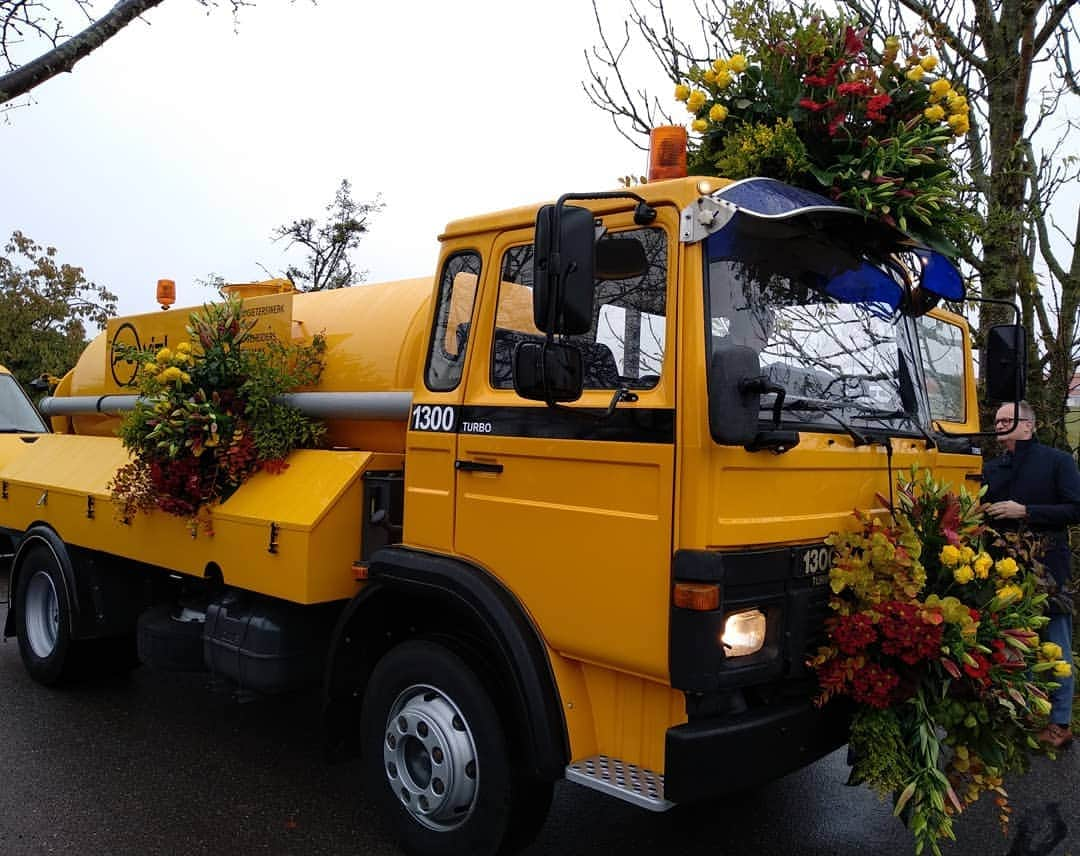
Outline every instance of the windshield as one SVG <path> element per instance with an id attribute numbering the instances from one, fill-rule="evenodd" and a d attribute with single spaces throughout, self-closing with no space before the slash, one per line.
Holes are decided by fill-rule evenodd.
<path id="1" fill-rule="evenodd" d="M 721 345 L 744 345 L 758 352 L 763 377 L 786 391 L 782 421 L 828 430 L 846 430 L 845 424 L 861 432 L 877 430 L 921 434 L 913 378 L 909 326 L 897 309 L 901 287 L 876 268 L 868 275 L 869 265 L 841 247 L 832 248 L 824 241 L 813 241 L 813 253 L 797 252 L 787 240 L 772 241 L 744 253 L 729 240 L 707 241 L 710 356 Z M 771 419 L 775 395 L 762 395 L 761 419 Z"/>
<path id="2" fill-rule="evenodd" d="M 0 373 L 0 433 L 41 433 L 46 431 L 45 425 L 13 376 Z"/>

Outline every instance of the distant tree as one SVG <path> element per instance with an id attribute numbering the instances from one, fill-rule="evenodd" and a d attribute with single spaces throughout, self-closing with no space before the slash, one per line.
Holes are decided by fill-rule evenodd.
<path id="1" fill-rule="evenodd" d="M 116 295 L 105 288 L 87 280 L 82 268 L 59 263 L 56 248 L 41 246 L 20 232 L 15 230 L 0 256 L 0 361 L 24 384 L 44 373 L 60 376 L 73 366 L 86 345 L 88 328 L 102 327 L 109 317 L 116 313 Z"/>
<path id="2" fill-rule="evenodd" d="M 94 0 L 0 0 L 0 78 L 0 106 L 25 94 L 62 72 L 71 72 L 75 64 L 97 49 L 144 13 L 160 4 L 164 0 L 118 0 L 102 13 L 96 12 Z M 76 14 L 89 25 L 73 35 L 69 30 L 68 15 Z M 246 0 L 227 0 L 235 16 L 242 6 L 254 5 Z M 195 0 L 208 8 L 220 5 L 218 0 Z M 24 63 L 20 54 L 28 51 L 37 54 Z"/>
<path id="3" fill-rule="evenodd" d="M 299 245 L 307 254 L 303 265 L 289 265 L 283 273 L 299 291 L 319 291 L 350 286 L 362 282 L 368 272 L 355 269 L 350 254 L 369 230 L 369 220 L 385 207 L 378 195 L 373 201 L 359 202 L 353 201 L 351 184 L 347 179 L 343 179 L 326 211 L 328 215 L 324 223 L 320 224 L 313 218 L 299 219 L 275 228 L 272 233 L 273 240 L 287 240 L 286 249 Z"/>

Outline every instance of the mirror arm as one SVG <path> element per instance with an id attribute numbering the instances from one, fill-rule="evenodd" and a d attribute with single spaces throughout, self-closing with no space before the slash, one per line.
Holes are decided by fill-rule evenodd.
<path id="1" fill-rule="evenodd" d="M 606 411 L 600 418 L 605 419 L 610 418 L 619 403 L 623 401 L 633 403 L 639 401 L 639 396 L 635 393 L 630 391 L 627 386 L 623 385 L 616 390 Z"/>
<path id="2" fill-rule="evenodd" d="M 773 383 L 766 376 L 760 376 L 753 378 L 745 378 L 739 381 L 738 388 L 741 393 L 762 395 L 772 393 L 777 394 L 773 406 L 773 421 L 774 427 L 779 427 L 782 419 L 782 411 L 786 395 L 786 391 L 783 387 Z"/>

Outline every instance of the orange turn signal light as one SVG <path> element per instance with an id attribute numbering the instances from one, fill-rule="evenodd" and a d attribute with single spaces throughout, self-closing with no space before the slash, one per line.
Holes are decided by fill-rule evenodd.
<path id="1" fill-rule="evenodd" d="M 359 581 L 368 579 L 369 573 L 369 563 L 357 561 L 352 564 L 354 579 Z"/>
<path id="2" fill-rule="evenodd" d="M 649 163 L 648 177 L 650 181 L 687 177 L 687 129 L 680 125 L 655 127 L 650 134 Z"/>
<path id="3" fill-rule="evenodd" d="M 720 586 L 716 584 L 684 583 L 675 583 L 673 594 L 673 602 L 676 607 L 698 611 L 709 611 L 718 609 L 720 604 Z"/>
<path id="4" fill-rule="evenodd" d="M 165 309 L 174 304 L 176 299 L 175 282 L 169 279 L 159 279 L 157 282 L 157 302 Z"/>

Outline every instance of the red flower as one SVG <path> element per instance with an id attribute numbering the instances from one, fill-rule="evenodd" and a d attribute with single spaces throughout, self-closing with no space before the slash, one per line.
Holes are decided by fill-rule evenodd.
<path id="1" fill-rule="evenodd" d="M 857 613 L 852 615 L 838 617 L 831 631 L 832 638 L 843 653 L 848 654 L 856 654 L 878 638 L 872 621 L 869 616 L 863 613 Z"/>
<path id="2" fill-rule="evenodd" d="M 810 110 L 815 113 L 834 107 L 836 102 L 832 99 L 823 102 L 817 102 L 808 98 L 803 98 L 798 102 L 800 106 Z"/>
<path id="3" fill-rule="evenodd" d="M 899 675 L 890 669 L 878 665 L 874 663 L 867 663 L 863 668 L 855 672 L 852 679 L 852 698 L 857 702 L 866 704 L 883 709 L 891 705 L 896 689 L 900 682 Z"/>
<path id="4" fill-rule="evenodd" d="M 985 686 L 989 683 L 989 673 L 991 665 L 990 661 L 986 656 L 981 653 L 976 651 L 968 655 L 974 662 L 974 664 L 965 662 L 963 668 L 967 675 L 981 684 Z"/>
<path id="5" fill-rule="evenodd" d="M 837 89 L 839 95 L 846 96 L 866 97 L 871 95 L 873 91 L 873 87 L 864 81 L 853 81 L 840 84 Z"/>
<path id="6" fill-rule="evenodd" d="M 829 136 L 835 136 L 839 132 L 839 128 L 844 124 L 845 118 L 845 114 L 842 112 L 838 112 L 830 121 L 827 128 Z"/>
<path id="7" fill-rule="evenodd" d="M 887 119 L 882 111 L 892 103 L 891 98 L 888 94 L 883 93 L 869 98 L 866 105 L 866 117 L 872 121 L 884 122 Z"/>
<path id="8" fill-rule="evenodd" d="M 855 55 L 863 51 L 864 45 L 863 39 L 866 33 L 865 29 L 857 32 L 848 25 L 845 32 L 845 43 L 844 50 L 847 55 Z"/>
<path id="9" fill-rule="evenodd" d="M 807 74 L 802 81 L 806 86 L 815 87 L 826 87 L 830 85 L 831 81 L 824 77 L 816 75 Z"/>

